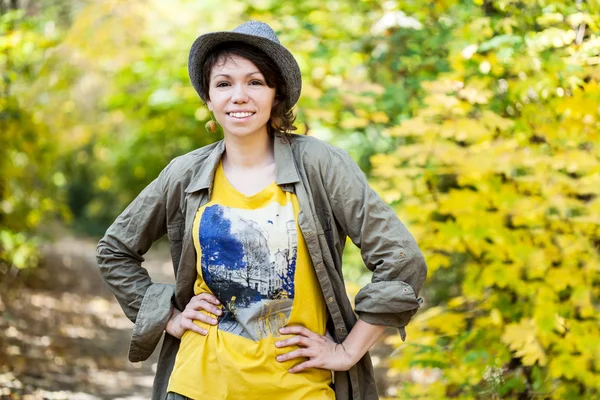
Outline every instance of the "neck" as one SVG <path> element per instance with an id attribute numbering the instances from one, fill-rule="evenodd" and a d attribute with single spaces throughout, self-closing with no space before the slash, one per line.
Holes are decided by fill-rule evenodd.
<path id="1" fill-rule="evenodd" d="M 267 132 L 259 134 L 242 137 L 231 136 L 225 135 L 225 153 L 223 156 L 223 162 L 231 167 L 248 169 L 249 168 L 259 168 L 274 163 L 273 139 Z"/>

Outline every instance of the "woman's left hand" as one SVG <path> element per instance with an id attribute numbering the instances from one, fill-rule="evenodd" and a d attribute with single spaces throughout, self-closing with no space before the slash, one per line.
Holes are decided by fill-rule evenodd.
<path id="1" fill-rule="evenodd" d="M 292 346 L 299 346 L 302 348 L 277 356 L 277 361 L 282 362 L 298 358 L 308 358 L 308 360 L 296 365 L 288 370 L 291 373 L 296 373 L 311 368 L 317 368 L 335 371 L 347 371 L 356 363 L 348 353 L 342 344 L 335 343 L 329 336 L 322 336 L 302 326 L 290 326 L 279 329 L 281 334 L 296 335 L 292 337 L 274 343 L 278 348 L 282 348 Z"/>

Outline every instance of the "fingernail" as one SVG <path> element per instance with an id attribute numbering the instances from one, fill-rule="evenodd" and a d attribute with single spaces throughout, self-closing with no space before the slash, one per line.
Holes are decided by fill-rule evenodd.
<path id="1" fill-rule="evenodd" d="M 282 360 L 282 356 L 278 356 L 276 357 L 277 361 L 281 361 Z"/>

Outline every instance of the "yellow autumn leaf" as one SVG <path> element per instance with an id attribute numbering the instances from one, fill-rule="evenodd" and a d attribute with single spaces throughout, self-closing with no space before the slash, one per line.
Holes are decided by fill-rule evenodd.
<path id="1" fill-rule="evenodd" d="M 537 363 L 543 366 L 547 364 L 547 358 L 544 350 L 541 346 L 537 339 L 535 325 L 532 320 L 523 319 L 518 323 L 510 324 L 505 327 L 501 340 L 509 346 L 512 351 L 514 351 L 516 356 L 522 358 L 522 363 L 528 367 Z"/>
<path id="2" fill-rule="evenodd" d="M 438 131 L 438 126 L 430 123 L 420 118 L 414 118 L 409 120 L 403 121 L 401 125 L 389 128 L 385 130 L 385 133 L 391 136 L 403 136 L 420 135 L 427 131 Z"/>

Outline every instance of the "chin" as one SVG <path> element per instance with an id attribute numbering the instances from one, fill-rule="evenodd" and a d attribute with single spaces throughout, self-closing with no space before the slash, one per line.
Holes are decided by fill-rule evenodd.
<path id="1" fill-rule="evenodd" d="M 260 127 L 232 127 L 229 129 L 225 129 L 225 132 L 231 136 L 242 137 L 257 135 L 261 134 L 262 132 L 267 133 L 266 125 Z"/>

